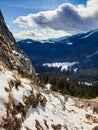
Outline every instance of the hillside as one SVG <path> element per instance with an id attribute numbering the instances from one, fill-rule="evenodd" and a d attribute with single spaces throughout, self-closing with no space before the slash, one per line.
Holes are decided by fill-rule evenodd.
<path id="1" fill-rule="evenodd" d="M 3 17 L 1 11 L 0 14 L 0 130 L 95 130 L 95 127 L 98 128 L 97 123 L 98 125 L 98 98 L 92 99 L 91 100 L 75 98 L 67 95 L 63 95 L 58 92 L 51 91 L 49 88 L 50 87 L 43 89 L 39 86 L 37 86 L 35 76 L 35 72 L 33 67 L 32 66 L 30 61 L 23 51 L 21 51 L 17 45 L 15 40 L 6 25 Z"/>
<path id="2" fill-rule="evenodd" d="M 18 72 L 12 72 L 8 70 L 2 66 L 2 63 L 0 63 L 0 90 L 1 88 L 0 95 L 0 129 L 5 130 L 89 130 L 87 129 L 92 130 L 98 123 L 98 98 L 90 100 L 74 98 L 70 96 L 66 95 L 65 96 L 59 93 L 50 90 L 44 89 L 39 88 L 41 87 L 35 87 L 34 82 L 34 81 L 29 80 L 20 76 Z"/>

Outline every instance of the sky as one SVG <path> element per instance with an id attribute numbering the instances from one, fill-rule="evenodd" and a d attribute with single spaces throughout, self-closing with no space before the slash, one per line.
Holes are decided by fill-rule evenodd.
<path id="1" fill-rule="evenodd" d="M 97 29 L 98 27 L 98 4 L 98 0 L 0 0 L 0 8 L 4 16 L 6 23 L 16 39 L 24 39 L 29 38 L 39 40 L 47 39 L 52 38 L 60 37 L 68 35 L 71 35 L 79 33 L 88 31 L 93 29 Z"/>

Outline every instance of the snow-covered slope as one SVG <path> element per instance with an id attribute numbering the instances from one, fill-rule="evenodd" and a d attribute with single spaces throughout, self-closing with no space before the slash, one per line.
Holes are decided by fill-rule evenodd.
<path id="1" fill-rule="evenodd" d="M 91 108 L 90 107 L 86 107 L 82 105 L 84 104 L 78 100 L 80 99 L 76 99 L 69 97 L 63 96 L 58 93 L 53 93 L 53 92 L 48 94 L 42 93 L 46 98 L 47 100 L 46 106 L 44 108 L 40 106 L 40 104 L 38 105 L 36 109 L 34 109 L 30 107 L 26 116 L 26 119 L 21 130 L 25 130 L 24 126 L 29 126 L 30 129 L 35 130 L 36 130 L 36 121 L 38 121 L 41 126 L 44 130 L 78 130 L 83 130 L 81 129 L 87 130 L 91 130 L 98 122 L 94 123 L 94 117 L 96 121 L 98 119 L 98 115 L 93 115 L 93 111 L 89 109 Z M 87 116 L 91 116 L 91 119 L 88 119 Z"/>
<path id="2" fill-rule="evenodd" d="M 79 62 L 74 62 L 76 61 L 72 62 L 58 62 L 48 63 L 44 63 L 43 66 L 46 66 L 50 68 L 52 67 L 55 68 L 60 68 L 62 72 L 63 71 L 66 70 L 64 71 L 70 70 L 72 66 L 79 64 Z M 75 69 L 76 69 L 76 68 L 75 67 Z"/>
<path id="3" fill-rule="evenodd" d="M 63 96 L 63 95 L 57 92 L 54 92 L 50 90 L 45 89 L 45 90 L 35 86 L 33 81 L 30 80 L 22 77 L 16 72 L 14 71 L 12 72 L 2 66 L 2 62 L 0 65 L 0 117 L 0 130 L 92 130 L 93 127 L 97 125 L 98 121 L 98 113 L 97 115 L 96 110 L 98 107 L 97 102 L 98 104 L 98 102 L 97 98 L 92 100 L 85 100 L 71 97 L 67 95 Z"/>

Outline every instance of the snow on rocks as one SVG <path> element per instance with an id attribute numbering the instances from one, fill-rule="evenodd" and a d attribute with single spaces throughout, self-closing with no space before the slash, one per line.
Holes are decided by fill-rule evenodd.
<path id="1" fill-rule="evenodd" d="M 46 97 L 47 101 L 45 108 L 44 108 L 39 104 L 36 109 L 32 108 L 29 109 L 27 115 L 26 114 L 26 119 L 22 125 L 22 126 L 21 130 L 26 130 L 25 127 L 26 126 L 30 126 L 28 127 L 32 130 L 37 130 L 36 125 L 36 120 L 38 121 L 43 129 L 44 130 L 54 130 L 59 127 L 61 129 L 56 129 L 59 130 L 90 130 L 97 124 L 95 123 L 89 123 L 86 117 L 86 114 L 90 114 L 93 115 L 93 111 L 88 108 L 80 108 L 74 105 L 77 100 L 79 105 L 79 102 L 81 106 L 81 103 L 77 98 L 75 99 L 71 97 L 65 96 L 65 97 L 58 93 L 52 93 L 48 94 L 48 95 L 44 93 L 43 95 Z"/>
<path id="2" fill-rule="evenodd" d="M 11 96 L 12 93 L 12 97 L 16 106 L 17 105 L 19 104 L 17 103 L 22 103 L 24 106 L 23 97 L 24 95 L 28 97 L 31 93 L 30 93 L 32 90 L 32 85 L 30 85 L 30 81 L 26 79 L 20 77 L 18 76 L 19 75 L 14 73 L 16 72 L 11 72 L 6 69 L 5 71 L 2 66 L 2 70 L 0 72 L 0 118 L 1 116 L 5 117 L 6 115 L 6 105 L 9 101 L 9 97 L 10 99 L 11 97 L 10 98 L 9 95 Z M 18 78 L 16 78 L 16 76 L 14 75 L 17 75 Z"/>
<path id="3" fill-rule="evenodd" d="M 49 84 L 46 84 L 45 88 L 46 90 L 50 90 L 51 88 L 51 84 L 47 83 Z"/>
<path id="4" fill-rule="evenodd" d="M 12 72 L 6 69 L 7 70 L 3 69 L 0 72 L 0 121 L 2 122 L 4 118 L 4 126 L 8 127 L 8 130 L 13 129 L 11 128 L 15 129 L 17 125 L 18 126 L 20 130 L 71 130 L 92 130 L 98 123 L 98 115 L 97 113 L 93 111 L 93 105 L 97 105 L 96 104 L 97 99 L 92 100 L 80 99 L 76 98 L 66 95 L 65 96 L 57 92 L 53 92 L 51 91 L 47 94 L 45 90 L 38 88 L 34 88 L 32 82 L 18 75 L 18 73 Z M 50 89 L 51 85 L 47 84 L 45 88 Z M 12 127 L 9 123 L 9 119 L 13 125 Z M 3 129 L 3 127 L 0 128 L 1 129 Z"/>

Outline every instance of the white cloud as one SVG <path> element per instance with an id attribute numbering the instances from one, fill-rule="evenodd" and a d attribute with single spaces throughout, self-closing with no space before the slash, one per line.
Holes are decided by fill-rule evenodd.
<path id="1" fill-rule="evenodd" d="M 46 11 L 37 13 L 38 14 L 30 14 L 26 16 L 20 16 L 13 22 L 19 24 L 21 26 L 30 27 L 43 28 L 41 29 L 45 31 L 45 38 L 47 34 L 49 38 L 51 34 L 53 34 L 54 33 L 49 34 L 49 33 L 50 32 L 46 33 L 47 31 L 46 30 L 50 31 L 49 30 L 49 28 L 52 29 L 52 33 L 54 29 L 54 31 L 56 33 L 55 31 L 60 31 L 62 30 L 64 35 L 64 32 L 68 34 L 69 33 L 73 34 L 78 33 L 83 31 L 87 31 L 98 28 L 98 0 L 88 0 L 86 6 L 84 5 L 77 5 L 77 6 L 67 3 L 65 3 L 61 5 L 55 10 Z M 57 36 L 59 36 L 60 32 Z M 51 37 L 55 37 L 54 35 Z"/>
<path id="2" fill-rule="evenodd" d="M 35 35 L 32 31 L 24 30 L 26 31 L 22 30 L 24 31 L 14 30 L 11 29 L 12 34 L 13 32 L 14 37 L 19 39 L 30 38 L 35 37 Z"/>
<path id="3" fill-rule="evenodd" d="M 36 29 L 32 31 L 26 30 L 21 31 L 17 30 L 12 30 L 11 28 L 11 30 L 13 34 L 16 39 L 24 39 L 28 38 L 38 40 L 44 40 L 50 38 L 54 38 L 61 37 L 67 35 L 71 35 L 63 31 L 57 31 L 49 29 L 44 30 L 46 29 Z"/>

